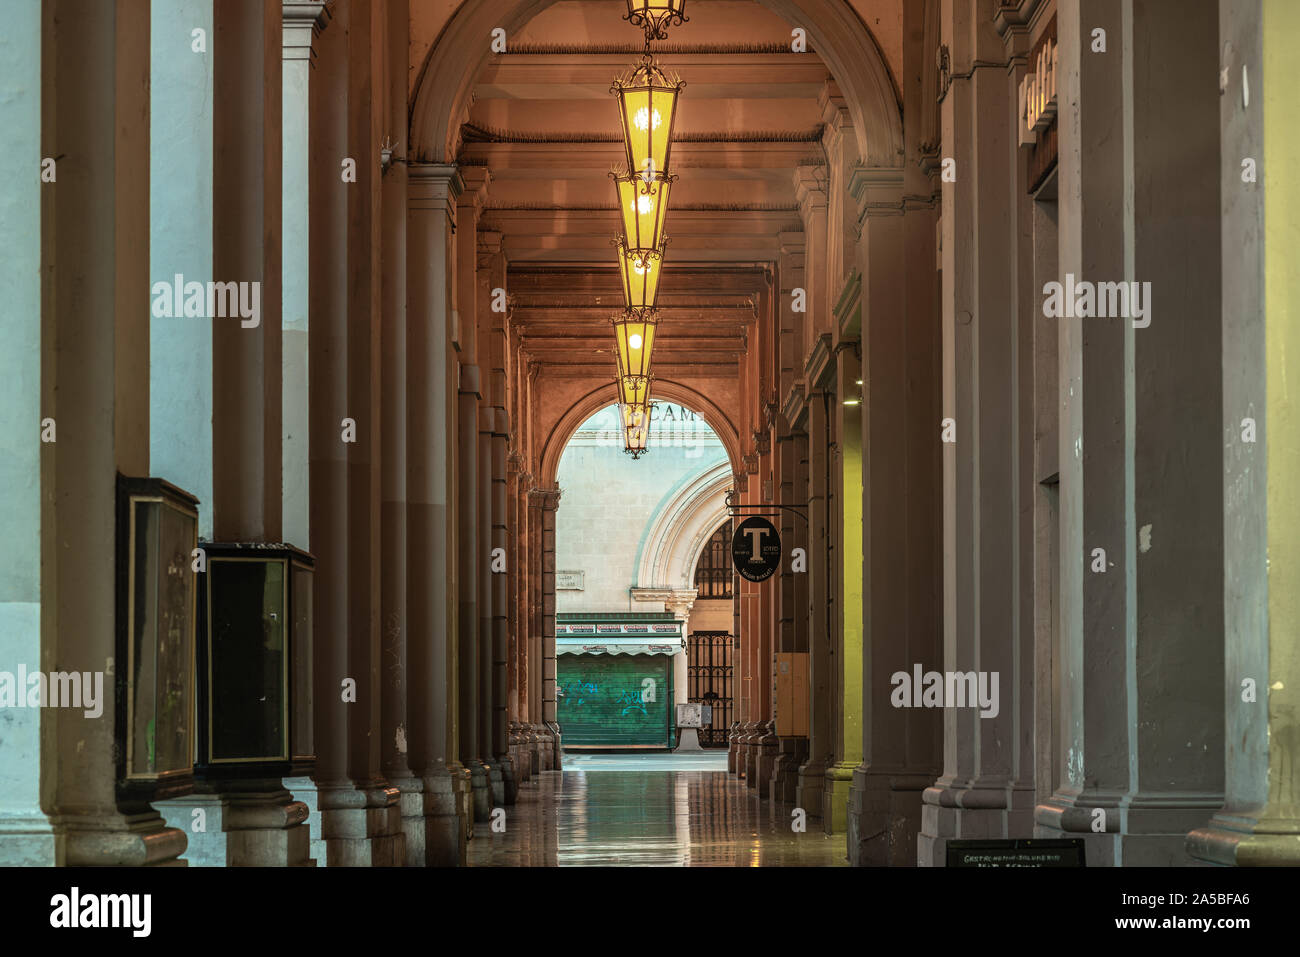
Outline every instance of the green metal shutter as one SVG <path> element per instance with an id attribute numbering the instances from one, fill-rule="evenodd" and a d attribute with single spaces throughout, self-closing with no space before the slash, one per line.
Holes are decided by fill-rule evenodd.
<path id="1" fill-rule="evenodd" d="M 671 723 L 673 695 L 671 685 L 672 655 L 586 655 L 564 654 L 557 658 L 558 690 L 557 712 L 564 747 L 671 747 Z"/>

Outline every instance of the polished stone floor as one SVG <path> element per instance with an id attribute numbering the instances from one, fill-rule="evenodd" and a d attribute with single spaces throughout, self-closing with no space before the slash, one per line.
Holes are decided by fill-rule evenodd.
<path id="1" fill-rule="evenodd" d="M 791 831 L 791 807 L 758 800 L 742 781 L 725 773 L 726 755 L 565 755 L 565 771 L 545 773 L 521 786 L 517 804 L 507 809 L 505 833 L 492 833 L 489 824 L 478 824 L 469 851 L 470 866 L 846 866 L 845 835 L 825 836 L 819 820 L 809 818 L 805 834 Z"/>

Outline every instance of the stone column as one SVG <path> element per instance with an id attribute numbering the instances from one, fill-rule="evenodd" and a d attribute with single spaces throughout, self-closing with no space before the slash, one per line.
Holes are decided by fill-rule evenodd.
<path id="1" fill-rule="evenodd" d="M 540 773 L 543 769 L 544 757 L 540 748 L 539 730 L 543 713 L 542 706 L 542 618 L 541 585 L 543 508 L 546 494 L 542 489 L 536 487 L 529 490 L 529 515 L 530 519 L 529 564 L 526 571 L 528 584 L 529 656 L 528 674 L 529 704 L 527 723 L 528 750 L 531 757 L 532 773 Z"/>
<path id="2" fill-rule="evenodd" d="M 1015 605 L 1017 565 L 1013 531 L 1016 526 L 1016 320 L 1011 248 L 1014 196 L 1007 163 L 1016 147 L 1011 122 L 1014 111 L 1001 41 L 983 3 L 955 2 L 941 29 L 951 52 L 951 85 L 942 100 L 943 148 L 955 162 L 957 182 L 943 182 L 943 250 L 944 366 L 943 417 L 953 419 L 956 442 L 944 444 L 944 670 L 985 679 L 990 698 L 994 679 L 998 681 L 997 708 L 984 711 L 964 700 L 969 681 L 963 682 L 963 705 L 944 708 L 945 773 L 923 793 L 923 826 L 918 842 L 920 864 L 943 865 L 946 838 L 1030 836 L 1033 787 L 1024 777 L 1033 763 L 1019 708 L 1026 700 L 1016 676 L 1023 650 L 1032 647 L 1032 635 L 1021 634 Z"/>
<path id="3" fill-rule="evenodd" d="M 254 285 L 259 291 L 260 315 L 213 317 L 213 380 L 222 384 L 213 392 L 213 538 L 230 542 L 282 542 L 282 307 L 280 223 L 283 206 L 281 120 L 283 37 L 280 5 L 214 4 L 212 51 L 215 156 L 213 170 L 213 280 Z M 223 800 L 221 827 L 226 833 L 226 865 L 305 864 L 310 860 L 306 805 L 293 799 L 279 779 L 213 781 Z"/>
<path id="4" fill-rule="evenodd" d="M 1061 619 L 1063 705 L 1057 790 L 1036 812 L 1039 834 L 1084 836 L 1092 862 L 1165 866 L 1187 862 L 1183 836 L 1222 804 L 1222 767 L 1202 757 L 1222 750 L 1223 633 L 1223 599 L 1223 456 L 1233 437 L 1207 435 L 1201 422 L 1221 415 L 1223 337 L 1220 317 L 1219 96 L 1211 80 L 1220 48 L 1217 23 L 1183 16 L 1175 3 L 1069 5 L 1059 15 L 1063 75 L 1061 133 L 1060 270 L 1080 282 L 1146 281 L 1149 323 L 1090 316 L 1049 320 L 1060 323 Z M 1169 64 L 1144 83 L 1129 86 L 1099 69 L 1090 51 L 1091 30 L 1100 25 L 1123 36 L 1124 76 L 1150 61 Z M 1187 161 L 1175 178 L 1161 171 L 1173 141 Z M 1114 130 L 1117 112 L 1122 133 L 1097 139 L 1088 128 Z M 1187 382 L 1197 382 L 1195 393 L 1168 399 Z"/>
<path id="5" fill-rule="evenodd" d="M 863 461 L 861 382 L 863 378 L 856 339 L 842 338 L 835 351 L 835 433 L 837 438 L 833 482 L 835 500 L 833 538 L 836 544 L 833 555 L 832 584 L 836 593 L 833 628 L 836 640 L 833 647 L 835 683 L 832 687 L 837 705 L 833 718 L 833 763 L 827 768 L 822 813 L 824 832 L 834 834 L 846 832 L 849 794 L 854 772 L 862 760 L 863 684 Z"/>
<path id="6" fill-rule="evenodd" d="M 461 758 L 470 770 L 475 823 L 488 821 L 491 810 L 491 773 L 484 759 L 489 745 L 482 719 L 484 668 L 482 642 L 481 579 L 486 573 L 486 545 L 479 504 L 484 492 L 480 479 L 482 426 L 479 413 L 484 393 L 478 350 L 477 255 L 477 221 L 490 176 L 486 167 L 462 169 L 466 187 L 458 200 L 456 297 L 457 309 L 453 338 L 459 347 L 460 379 L 458 402 L 457 509 L 458 519 L 459 615 Z"/>
<path id="7" fill-rule="evenodd" d="M 941 572 L 935 541 L 939 514 L 938 494 L 939 456 L 934 437 L 938 419 L 938 312 L 934 288 L 935 218 L 932 202 L 904 198 L 902 170 L 858 168 L 851 185 L 861 210 L 858 261 L 862 277 L 862 509 L 865 537 L 863 560 L 864 643 L 861 670 L 863 702 L 861 744 L 863 759 L 853 775 L 848 818 L 849 863 L 874 866 L 915 864 L 922 790 L 932 783 L 939 767 L 941 748 L 940 713 L 932 709 L 893 706 L 891 677 L 900 672 L 910 676 L 918 662 L 924 672 L 938 669 L 942 660 L 937 613 Z"/>
<path id="8" fill-rule="evenodd" d="M 831 603 L 831 680 L 832 704 L 829 748 L 833 763 L 827 767 L 822 812 L 825 833 L 841 833 L 846 829 L 848 797 L 853 773 L 861 758 L 862 575 L 861 453 L 860 426 L 862 409 L 859 403 L 858 312 L 845 304 L 860 292 L 861 278 L 857 271 L 858 220 L 852 181 L 855 173 L 857 144 L 849 111 L 834 82 L 826 84 L 819 99 L 824 122 L 822 140 L 828 161 L 827 272 L 826 299 L 818 304 L 818 319 L 831 334 L 834 354 L 830 375 L 834 394 L 832 415 L 835 443 L 829 487 L 833 503 L 828 534 L 832 543 L 829 585 L 834 597 Z"/>
<path id="9" fill-rule="evenodd" d="M 543 747 L 548 749 L 543 761 L 543 770 L 562 770 L 560 731 L 557 721 L 556 702 L 555 593 L 555 523 L 561 492 L 557 486 L 543 491 L 542 514 L 541 573 L 542 709 L 544 733 Z"/>
<path id="10" fill-rule="evenodd" d="M 310 316 L 313 231 L 311 186 L 315 174 L 311 167 L 311 98 L 317 53 L 317 36 L 329 23 L 332 13 L 323 0 L 289 0 L 282 5 L 282 144 L 281 180 L 282 290 L 281 323 L 282 459 L 281 503 L 284 540 L 310 551 L 310 492 L 311 480 L 310 431 Z M 309 776 L 286 779 L 285 784 L 308 808 L 312 855 L 325 850 L 320 840 L 320 817 L 315 784 Z M 155 96 L 160 85 L 154 77 Z"/>
<path id="11" fill-rule="evenodd" d="M 349 703 L 342 700 L 341 683 L 349 675 L 348 514 L 348 447 L 340 439 L 341 420 L 349 415 L 346 387 L 348 376 L 348 186 L 340 181 L 338 156 L 348 154 L 347 117 L 336 105 L 346 101 L 348 82 L 347 9 L 335 11 L 337 20 L 315 40 L 320 63 L 308 90 L 312 115 L 309 177 L 319 187 L 311 193 L 308 366 L 309 370 L 310 546 L 317 559 L 313 575 L 313 706 L 316 761 L 312 776 L 315 787 L 304 792 L 312 808 L 312 855 L 322 866 L 342 863 L 358 834 L 365 834 L 365 800 L 348 774 Z"/>
<path id="12" fill-rule="evenodd" d="M 18 229 L 25 209 L 34 230 L 0 269 L 25 284 L 7 288 L 21 298 L 6 302 L 5 331 L 15 336 L 4 364 L 27 362 L 6 385 L 15 399 L 4 418 L 24 414 L 21 425 L 4 432 L 15 437 L 13 467 L 35 466 L 42 418 L 55 419 L 55 441 L 40 446 L 39 504 L 30 470 L 14 476 L 3 494 L 25 496 L 40 516 L 10 527 L 19 536 L 6 551 L 6 591 L 15 583 L 28 600 L 5 608 L 28 630 L 35 625 L 39 597 L 40 648 L 31 630 L 4 634 L 3 647 L 39 657 L 19 663 L 101 676 L 100 709 L 50 708 L 7 726 L 0 765 L 9 779 L 12 748 L 26 756 L 40 733 L 40 761 L 23 769 L 26 782 L 12 797 L 33 796 L 38 777 L 42 804 L 53 825 L 53 855 L 42 862 L 63 865 L 135 865 L 175 863 L 187 846 L 184 832 L 168 826 L 146 802 L 118 807 L 114 750 L 124 737 L 113 706 L 115 680 L 116 474 L 149 474 L 149 356 L 141 344 L 149 342 L 149 5 L 90 4 L 53 0 L 39 8 L 7 10 L 2 71 L 16 80 L 0 107 L 19 127 L 5 135 L 4 162 L 15 166 L 4 200 Z M 5 857 L 48 854 L 50 833 L 29 806 L 2 819 Z M 40 155 L 59 156 L 56 181 L 39 186 L 44 215 L 36 219 L 36 197 L 19 184 L 39 183 Z M 32 333 L 35 311 L 11 322 L 9 307 L 35 304 L 32 280 L 41 279 L 40 340 Z M 30 237 L 42 236 L 40 271 L 34 271 Z M 29 549 L 40 533 L 39 577 Z M 39 155 L 32 124 L 39 114 L 42 125 Z"/>
<path id="13" fill-rule="evenodd" d="M 190 0 L 175 4 L 151 5 L 150 141 L 171 143 L 191 159 L 179 169 L 169 151 L 156 149 L 150 152 L 150 282 L 197 282 L 204 288 L 213 277 L 213 77 L 211 53 L 198 55 L 178 49 L 177 38 L 199 28 L 212 37 L 213 13 L 211 0 Z M 213 509 L 213 321 L 209 316 L 152 316 L 150 324 L 150 392 L 150 471 L 199 497 L 199 538 L 211 541 Z M 200 792 L 156 803 L 170 825 L 188 833 L 187 861 L 190 865 L 221 866 L 227 862 L 222 800 L 205 787 Z"/>
<path id="14" fill-rule="evenodd" d="M 41 441 L 42 419 L 53 414 L 45 411 L 41 389 L 42 350 L 41 295 L 41 193 L 56 186 L 42 183 L 38 174 L 42 160 L 41 99 L 42 7 L 34 3 L 7 9 L 4 34 L 0 41 L 0 87 L 9 92 L 0 102 L 0 126 L 7 132 L 0 153 L 0 180 L 6 184 L 0 214 L 7 231 L 26 240 L 11 243 L 0 263 L 0 300 L 6 304 L 0 323 L 6 346 L 0 353 L 0 381 L 6 382 L 6 401 L 0 405 L 0 446 L 7 450 L 0 464 L 0 527 L 4 527 L 6 546 L 0 574 L 0 668 L 16 673 L 19 663 L 32 672 L 41 670 L 42 518 L 43 459 L 53 456 L 56 445 Z M 41 710 L 24 708 L 5 711 L 5 733 L 0 739 L 0 866 L 52 866 L 57 858 L 54 830 L 41 808 Z"/>
<path id="15" fill-rule="evenodd" d="M 409 531 L 414 516 L 409 506 L 410 444 L 408 365 L 414 365 L 408 337 L 407 228 L 407 165 L 400 161 L 382 172 L 379 184 L 383 229 L 381 242 L 380 391 L 382 419 L 380 449 L 380 610 L 382 702 L 381 729 L 381 770 L 386 780 L 398 790 L 405 865 L 424 866 L 427 862 L 424 779 L 412 770 L 417 761 L 412 753 L 409 696 L 430 693 L 421 683 L 411 684 L 410 548 Z M 382 9 L 387 17 L 382 34 L 391 60 L 383 79 L 388 86 L 385 126 L 398 129 L 406 118 L 405 98 L 407 77 L 395 64 L 403 63 L 407 53 L 407 14 L 397 5 Z"/>
<path id="16" fill-rule="evenodd" d="M 1300 421 L 1285 384 L 1299 376 L 1295 322 L 1300 296 L 1294 265 L 1300 194 L 1288 170 L 1298 142 L 1289 104 L 1300 77 L 1291 41 L 1300 29 L 1300 10 L 1286 2 L 1219 3 L 1219 34 L 1226 87 L 1220 100 L 1223 318 L 1223 415 L 1225 504 L 1225 609 L 1226 803 L 1209 823 L 1188 835 L 1187 850 L 1194 858 L 1228 866 L 1295 865 L 1300 862 L 1300 739 L 1295 699 L 1300 683 L 1300 631 L 1294 596 L 1300 591 L 1300 505 L 1293 479 L 1300 464 L 1295 437 Z M 1243 182 L 1243 158 L 1256 160 L 1258 182 Z"/>
<path id="17" fill-rule="evenodd" d="M 831 742 L 832 685 L 831 680 L 831 566 L 828 551 L 830 528 L 830 460 L 831 429 L 829 415 L 834 396 L 823 376 L 830 369 L 828 352 L 820 355 L 820 366 L 808 369 L 809 525 L 809 708 L 809 758 L 799 769 L 795 803 L 811 817 L 821 817 L 826 770 L 832 761 Z"/>
<path id="18" fill-rule="evenodd" d="M 408 697 L 410 755 L 423 783 L 424 838 L 422 843 L 405 823 L 410 865 L 443 866 L 464 862 L 463 822 L 458 813 L 458 783 L 464 770 L 456 759 L 455 738 L 456 641 L 447 636 L 455 634 L 454 595 L 451 585 L 453 547 L 449 504 L 451 451 L 454 432 L 449 423 L 456 404 L 450 400 L 450 281 L 457 195 L 462 181 L 454 166 L 415 164 L 408 165 L 407 204 L 407 462 L 409 675 L 421 691 Z"/>

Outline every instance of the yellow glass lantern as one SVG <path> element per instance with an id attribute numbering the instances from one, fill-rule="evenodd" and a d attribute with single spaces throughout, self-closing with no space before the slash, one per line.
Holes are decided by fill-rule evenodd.
<path id="1" fill-rule="evenodd" d="M 622 415 L 625 445 L 623 450 L 635 459 L 647 451 L 650 426 L 653 406 L 648 403 L 637 405 L 621 405 L 620 410 Z"/>
<path id="2" fill-rule="evenodd" d="M 649 378 L 652 353 L 658 321 L 658 311 L 652 308 L 638 308 L 626 310 L 610 319 L 615 332 L 616 350 L 620 378 Z"/>
<path id="3" fill-rule="evenodd" d="M 653 251 L 629 251 L 620 239 L 617 244 L 617 256 L 624 295 L 625 308 L 652 308 L 656 305 L 660 274 L 663 260 L 664 245 Z"/>
<path id="4" fill-rule="evenodd" d="M 669 168 L 671 137 L 678 97 L 684 85 L 676 75 L 669 76 L 655 64 L 647 54 L 641 64 L 613 83 L 610 90 L 617 98 L 629 173 L 641 176 L 648 180 L 671 173 Z"/>
<path id="5" fill-rule="evenodd" d="M 649 179 L 629 173 L 611 174 L 615 184 L 621 216 L 623 245 L 627 251 L 644 259 L 650 252 L 659 250 L 663 242 L 668 203 L 673 177 L 657 176 Z"/>
<path id="6" fill-rule="evenodd" d="M 678 25 L 689 20 L 684 13 L 686 0 L 627 0 L 628 13 L 624 18 L 634 26 L 642 26 L 645 31 L 647 43 L 652 39 L 665 39 L 669 25 Z"/>

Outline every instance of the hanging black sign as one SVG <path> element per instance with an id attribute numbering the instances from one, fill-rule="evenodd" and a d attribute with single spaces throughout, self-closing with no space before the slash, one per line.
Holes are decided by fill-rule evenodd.
<path id="1" fill-rule="evenodd" d="M 761 582 L 772 576 L 781 564 L 781 544 L 778 531 L 766 518 L 751 516 L 743 521 L 736 529 L 732 539 L 732 551 L 734 568 L 743 578 L 755 582 Z"/>

